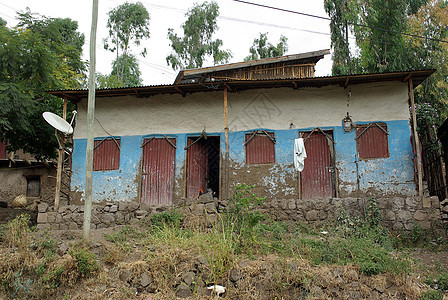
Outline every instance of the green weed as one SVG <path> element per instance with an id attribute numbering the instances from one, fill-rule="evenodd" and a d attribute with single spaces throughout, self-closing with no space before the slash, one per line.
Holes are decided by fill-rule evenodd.
<path id="1" fill-rule="evenodd" d="M 96 273 L 99 269 L 99 267 L 97 263 L 97 258 L 95 254 L 84 248 L 73 248 L 75 249 L 70 249 L 68 253 L 77 260 L 77 266 L 78 270 L 81 274 L 82 277 L 89 277 Z"/>
<path id="2" fill-rule="evenodd" d="M 181 213 L 177 212 L 176 209 L 172 209 L 174 210 L 166 211 L 162 212 L 151 215 L 150 219 L 153 226 L 157 228 L 160 228 L 164 226 L 172 226 L 179 227 L 183 221 L 184 217 Z"/>

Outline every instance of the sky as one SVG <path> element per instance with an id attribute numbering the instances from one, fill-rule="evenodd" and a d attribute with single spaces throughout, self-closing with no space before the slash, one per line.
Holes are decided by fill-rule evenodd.
<path id="1" fill-rule="evenodd" d="M 330 49 L 330 36 L 329 21 L 250 5 L 230 0 L 216 0 L 220 8 L 220 15 L 218 19 L 219 28 L 214 37 L 223 40 L 223 48 L 231 51 L 233 55 L 229 63 L 241 62 L 249 53 L 249 48 L 260 33 L 268 33 L 268 40 L 273 44 L 277 44 L 281 35 L 287 36 L 289 48 L 287 54 L 295 54 L 326 49 Z M 201 0 L 194 1 L 186 0 L 139 0 L 147 9 L 150 15 L 150 26 L 151 38 L 142 42 L 142 46 L 147 48 L 148 54 L 144 57 L 138 55 L 143 48 L 132 47 L 132 52 L 137 55 L 144 85 L 171 84 L 174 80 L 178 72 L 167 65 L 166 58 L 172 51 L 167 36 L 168 28 L 173 28 L 178 35 L 182 36 L 183 32 L 180 26 L 186 21 L 185 13 L 196 3 L 202 3 Z M 25 11 L 28 6 L 32 12 L 54 18 L 70 18 L 77 21 L 79 26 L 79 31 L 85 34 L 86 42 L 83 49 L 83 58 L 88 61 L 91 23 L 92 0 L 63 1 L 59 0 L 0 0 L 0 17 L 7 21 L 7 26 L 11 27 L 17 24 L 16 11 Z M 108 17 L 107 12 L 121 4 L 126 0 L 99 0 L 99 8 L 96 49 L 97 58 L 96 71 L 105 74 L 111 73 L 111 63 L 115 56 L 112 52 L 105 50 L 103 46 L 103 39 L 108 37 L 107 22 Z M 251 2 L 319 16 L 327 17 L 323 5 L 323 0 L 247 0 Z M 331 55 L 328 55 L 316 65 L 316 76 L 324 76 L 331 75 Z M 207 61 L 203 67 L 213 65 L 212 61 Z M 127 2 L 137 2 L 131 0 Z"/>

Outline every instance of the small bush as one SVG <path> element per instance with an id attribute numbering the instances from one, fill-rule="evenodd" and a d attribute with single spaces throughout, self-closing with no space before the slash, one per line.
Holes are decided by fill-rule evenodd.
<path id="1" fill-rule="evenodd" d="M 426 279 L 425 278 L 425 283 L 429 285 L 433 288 L 435 288 L 444 291 L 448 290 L 448 271 L 443 271 L 445 272 L 439 272 L 435 274 L 433 274 Z"/>
<path id="2" fill-rule="evenodd" d="M 3 240 L 7 243 L 9 247 L 17 247 L 21 251 L 25 250 L 28 248 L 30 241 L 30 233 L 31 231 L 28 225 L 30 217 L 25 214 L 21 214 L 21 215 L 8 222 L 5 227 L 3 235 Z"/>
<path id="3" fill-rule="evenodd" d="M 181 224 L 184 218 L 185 217 L 174 209 L 170 211 L 166 211 L 159 213 L 151 215 L 150 219 L 153 226 L 158 227 L 156 228 L 161 228 L 165 226 L 170 226 L 179 227 Z"/>
<path id="4" fill-rule="evenodd" d="M 97 258 L 95 254 L 84 248 L 74 248 L 76 249 L 71 249 L 69 250 L 69 254 L 77 260 L 77 264 L 78 270 L 81 274 L 81 276 L 85 277 L 89 277 L 95 273 L 99 270 L 99 267 L 97 263 Z"/>

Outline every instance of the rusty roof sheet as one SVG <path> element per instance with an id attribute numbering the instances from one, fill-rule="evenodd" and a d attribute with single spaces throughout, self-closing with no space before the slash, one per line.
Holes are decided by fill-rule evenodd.
<path id="1" fill-rule="evenodd" d="M 136 96 L 134 97 L 148 97 L 159 94 L 180 94 L 184 96 L 189 93 L 218 91 L 226 88 L 230 91 L 238 91 L 252 89 L 269 88 L 290 87 L 295 89 L 305 87 L 320 87 L 332 85 L 338 85 L 344 87 L 349 85 L 373 82 L 396 81 L 400 81 L 405 82 L 412 78 L 415 87 L 437 70 L 429 69 L 427 70 L 401 71 L 399 72 L 377 73 L 352 75 L 330 76 L 306 78 L 276 79 L 254 80 L 229 80 L 217 82 L 176 84 L 130 87 L 107 89 L 96 89 L 96 98 L 105 97 Z M 78 102 L 82 99 L 88 97 L 88 89 L 72 89 L 70 90 L 54 90 L 46 91 L 47 93 L 61 98 L 65 98 L 74 103 Z"/>

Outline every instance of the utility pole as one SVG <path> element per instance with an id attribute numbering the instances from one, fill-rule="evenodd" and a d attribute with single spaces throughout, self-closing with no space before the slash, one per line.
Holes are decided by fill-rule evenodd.
<path id="1" fill-rule="evenodd" d="M 86 178 L 85 201 L 83 232 L 83 238 L 86 242 L 90 240 L 90 230 L 91 220 L 92 198 L 93 174 L 93 156 L 94 136 L 93 127 L 94 123 L 95 101 L 95 75 L 96 53 L 96 36 L 98 16 L 98 0 L 93 0 L 91 29 L 90 40 L 90 55 L 89 78 L 88 106 L 87 117 L 87 136 L 86 159 Z"/>

